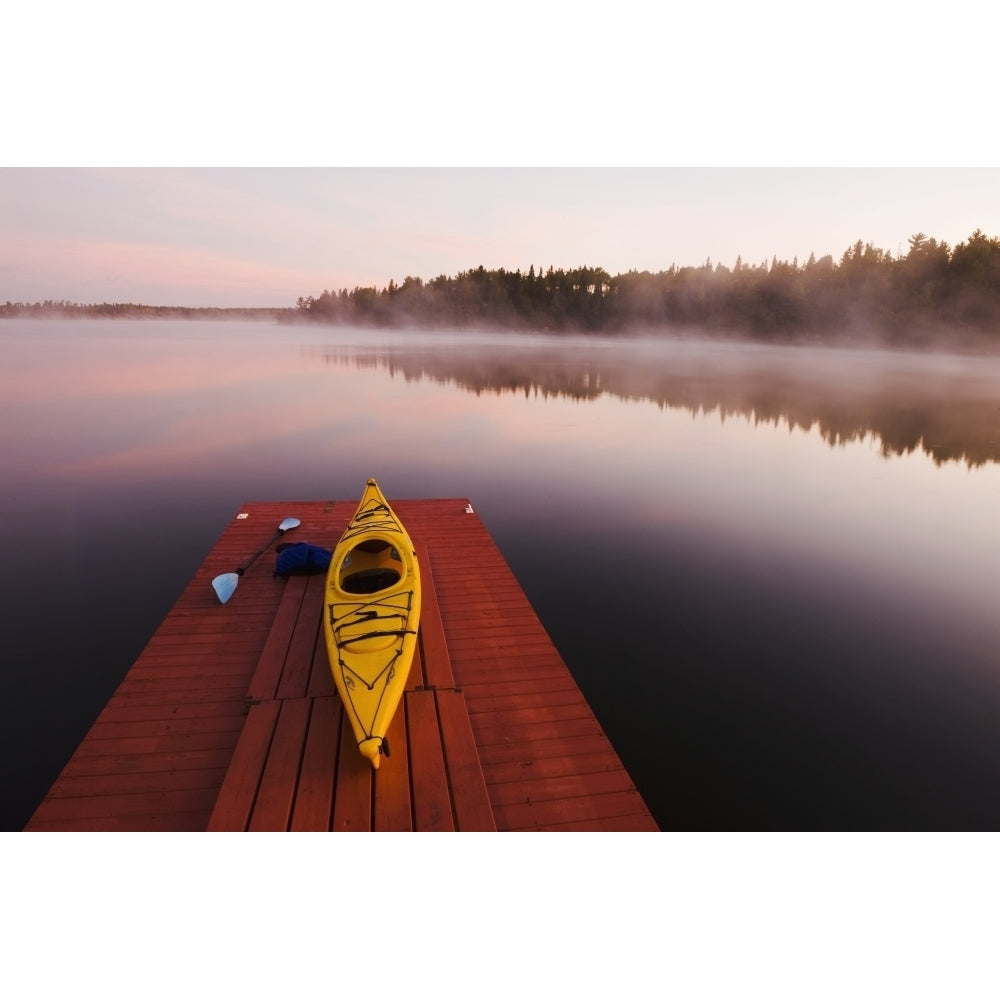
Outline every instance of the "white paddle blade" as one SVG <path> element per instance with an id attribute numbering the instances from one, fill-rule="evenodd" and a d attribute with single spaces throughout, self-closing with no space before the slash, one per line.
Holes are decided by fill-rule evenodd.
<path id="1" fill-rule="evenodd" d="M 224 604 L 230 599 L 237 588 L 239 577 L 238 573 L 228 573 L 215 577 L 211 583 L 221 603 Z"/>
<path id="2" fill-rule="evenodd" d="M 299 526 L 301 522 L 296 518 L 290 517 L 284 519 L 279 526 L 279 531 L 285 532 Z"/>

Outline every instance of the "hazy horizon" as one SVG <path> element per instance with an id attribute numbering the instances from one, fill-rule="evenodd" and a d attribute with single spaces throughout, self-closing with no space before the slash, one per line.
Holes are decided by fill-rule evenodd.
<path id="1" fill-rule="evenodd" d="M 991 236 L 1000 232 L 1000 170 L 992 168 L 293 168 L 0 168 L 0 301 L 125 302 L 187 308 L 288 308 L 327 289 L 384 286 L 411 276 L 427 280 L 476 268 L 518 270 L 598 266 L 613 274 L 712 264 L 733 265 L 840 255 L 860 239 L 897 256 L 906 253 L 909 237 L 918 231 L 954 246 L 979 228 Z"/>

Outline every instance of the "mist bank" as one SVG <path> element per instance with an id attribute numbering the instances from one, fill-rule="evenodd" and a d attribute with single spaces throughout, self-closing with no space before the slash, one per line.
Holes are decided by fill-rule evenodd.
<path id="1" fill-rule="evenodd" d="M 949 343 L 966 346 L 1000 346 L 1000 240 L 979 230 L 953 248 L 920 232 L 910 237 L 908 253 L 897 256 L 859 240 L 836 261 L 829 255 L 801 263 L 776 260 L 753 265 L 738 258 L 733 268 L 707 261 L 700 267 L 676 267 L 658 273 L 633 271 L 612 276 L 601 267 L 520 271 L 475 269 L 426 281 L 412 275 L 383 287 L 357 287 L 299 299 L 293 314 L 300 318 L 336 324 L 395 327 L 533 330 L 541 332 L 596 332 L 609 334 L 665 331 L 751 337 L 759 341 L 840 343 L 864 341 L 909 346 Z"/>
<path id="2" fill-rule="evenodd" d="M 447 344 L 409 347 L 402 336 L 387 344 L 369 347 L 332 345 L 314 351 L 326 363 L 387 370 L 393 377 L 449 383 L 472 393 L 562 396 L 587 404 L 605 395 L 701 414 L 719 412 L 721 419 L 739 418 L 817 432 L 832 449 L 872 437 L 886 458 L 922 451 L 937 464 L 956 462 L 972 468 L 1000 461 L 1000 359 L 891 350 L 850 350 L 839 348 L 722 343 L 706 346 L 696 341 L 638 340 L 624 353 L 617 338 L 574 338 L 561 349 L 549 338 L 529 338 L 520 349 L 512 338 L 450 338 Z"/>

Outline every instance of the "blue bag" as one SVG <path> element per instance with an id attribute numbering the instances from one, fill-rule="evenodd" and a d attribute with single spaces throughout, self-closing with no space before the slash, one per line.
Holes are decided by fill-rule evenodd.
<path id="1" fill-rule="evenodd" d="M 303 542 L 289 543 L 278 546 L 276 550 L 276 562 L 274 575 L 287 579 L 290 575 L 309 575 L 327 572 L 332 556 L 331 551 Z"/>

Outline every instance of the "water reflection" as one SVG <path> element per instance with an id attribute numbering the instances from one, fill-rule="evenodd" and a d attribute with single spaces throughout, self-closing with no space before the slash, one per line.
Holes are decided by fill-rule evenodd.
<path id="1" fill-rule="evenodd" d="M 501 340 L 474 338 L 470 345 L 455 337 L 432 347 L 400 341 L 376 346 L 328 346 L 315 351 L 328 361 L 387 370 L 391 375 L 455 385 L 473 393 L 563 396 L 585 402 L 606 394 L 625 400 L 649 401 L 663 407 L 683 408 L 694 414 L 711 412 L 804 429 L 815 428 L 831 448 L 875 435 L 885 456 L 923 451 L 938 464 L 955 460 L 972 467 L 1000 460 L 1000 359 L 974 356 L 802 347 L 793 349 L 742 344 L 588 338 L 567 338 L 554 348 L 552 340 L 509 335 Z"/>

